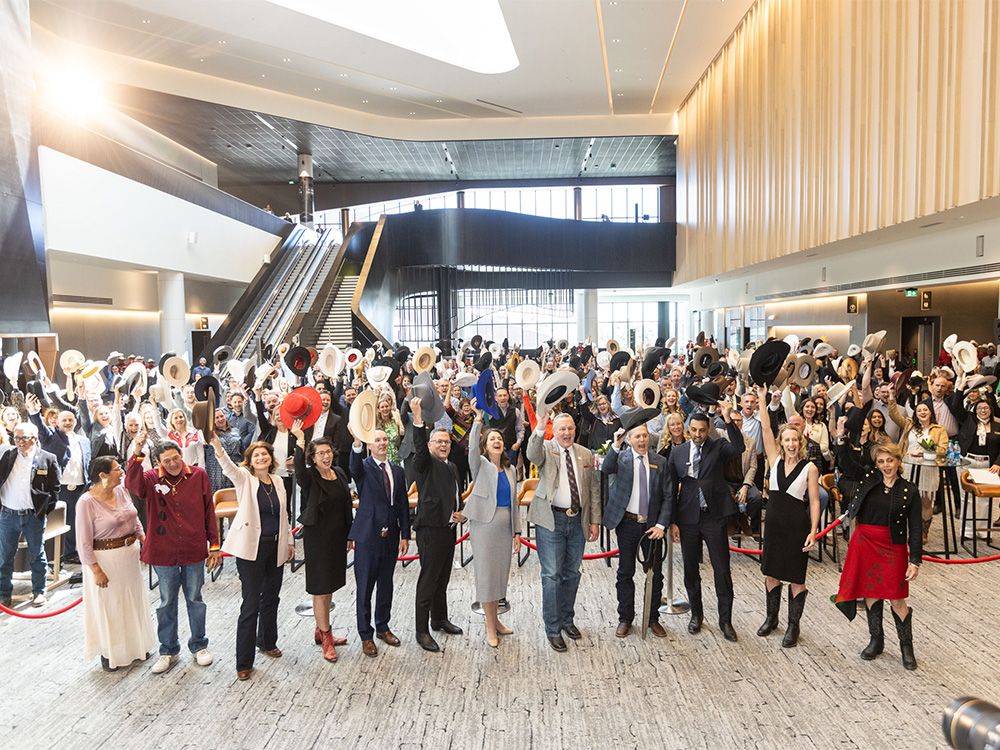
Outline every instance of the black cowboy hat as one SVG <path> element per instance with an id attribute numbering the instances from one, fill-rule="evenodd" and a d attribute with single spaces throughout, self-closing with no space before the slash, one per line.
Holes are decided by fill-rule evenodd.
<path id="1" fill-rule="evenodd" d="M 652 378 L 655 370 L 661 364 L 663 359 L 666 355 L 667 350 L 662 347 L 659 346 L 648 349 L 644 354 L 641 368 L 643 378 Z"/>
<path id="2" fill-rule="evenodd" d="M 213 375 L 208 375 L 200 378 L 194 382 L 194 392 L 197 401 L 204 401 L 208 400 L 208 391 L 210 388 L 214 390 L 217 405 L 220 403 L 222 390 L 219 380 Z"/>
<path id="3" fill-rule="evenodd" d="M 483 372 L 489 369 L 492 363 L 493 357 L 489 351 L 485 351 L 476 361 L 474 367 L 479 372 Z"/>
<path id="4" fill-rule="evenodd" d="M 483 338 L 480 334 L 476 334 L 470 339 L 469 344 L 470 348 L 474 350 L 479 350 L 483 343 Z"/>
<path id="5" fill-rule="evenodd" d="M 749 373 L 751 381 L 756 384 L 768 386 L 772 384 L 783 366 L 791 350 L 790 345 L 784 341 L 770 340 L 755 349 L 749 364 Z"/>
<path id="6" fill-rule="evenodd" d="M 701 385 L 696 385 L 688 386 L 686 393 L 688 400 L 695 404 L 704 405 L 716 405 L 721 397 L 721 392 L 718 384 L 712 382 Z"/>
<path id="7" fill-rule="evenodd" d="M 583 348 L 580 356 L 583 364 L 587 364 L 594 356 L 593 346 L 589 344 Z"/>
<path id="8" fill-rule="evenodd" d="M 659 410 L 655 408 L 634 408 L 626 411 L 621 415 L 620 420 L 622 428 L 627 432 L 632 429 L 645 423 L 658 416 Z"/>
<path id="9" fill-rule="evenodd" d="M 654 345 L 656 347 L 664 347 L 665 345 L 665 337 L 661 336 L 656 338 Z"/>
<path id="10" fill-rule="evenodd" d="M 620 350 L 612 355 L 609 365 L 609 370 L 612 372 L 616 372 L 627 364 L 631 358 L 627 352 Z"/>
<path id="11" fill-rule="evenodd" d="M 725 376 L 728 372 L 728 366 L 726 362 L 720 360 L 711 364 L 708 368 L 706 373 L 709 378 L 714 379 L 720 376 Z"/>
<path id="12" fill-rule="evenodd" d="M 411 354 L 410 348 L 405 346 L 399 346 L 394 351 L 393 358 L 401 365 L 405 363 Z"/>
<path id="13" fill-rule="evenodd" d="M 285 355 L 284 360 L 286 365 L 292 373 L 298 376 L 303 376 L 307 373 L 312 361 L 311 354 L 307 348 L 302 346 L 292 346 Z"/>

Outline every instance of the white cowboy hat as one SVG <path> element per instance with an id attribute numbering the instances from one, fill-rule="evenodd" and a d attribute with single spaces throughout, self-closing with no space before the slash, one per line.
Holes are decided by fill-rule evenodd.
<path id="1" fill-rule="evenodd" d="M 62 352 L 60 356 L 59 363 L 60 367 L 65 374 L 77 373 L 86 361 L 86 357 L 79 350 L 73 349 L 69 349 Z"/>
<path id="2" fill-rule="evenodd" d="M 849 344 L 848 348 L 846 353 L 848 357 L 854 357 L 861 353 L 861 347 L 856 344 Z"/>
<path id="3" fill-rule="evenodd" d="M 947 354 L 952 354 L 954 346 L 958 343 L 958 339 L 957 334 L 953 333 L 946 337 L 943 342 L 942 347 Z"/>
<path id="4" fill-rule="evenodd" d="M 353 436 L 365 443 L 373 443 L 377 411 L 377 396 L 374 390 L 366 390 L 356 396 L 352 403 L 349 414 L 349 426 Z"/>
<path id="5" fill-rule="evenodd" d="M 126 393 L 130 393 L 135 390 L 138 385 L 144 395 L 148 389 L 147 369 L 144 362 L 137 360 L 126 367 L 122 374 L 122 388 Z M 91 377 L 87 379 L 88 386 L 92 380 L 100 379 L 103 384 L 103 378 L 95 377 Z"/>
<path id="6" fill-rule="evenodd" d="M 338 346 L 331 344 L 327 344 L 320 353 L 317 360 L 317 365 L 322 372 L 328 377 L 333 378 L 337 377 L 343 370 L 345 365 L 345 358 Z"/>
<path id="7" fill-rule="evenodd" d="M 454 384 L 461 388 L 466 388 L 474 386 L 478 381 L 478 376 L 476 373 L 466 372 L 455 375 Z"/>
<path id="8" fill-rule="evenodd" d="M 607 371 L 611 358 L 611 352 L 605 349 L 597 353 L 596 358 L 596 363 L 599 369 Z"/>
<path id="9" fill-rule="evenodd" d="M 841 397 L 849 389 L 849 385 L 844 383 L 835 383 L 827 390 L 827 398 L 829 403 L 837 402 Z"/>
<path id="10" fill-rule="evenodd" d="M 883 346 L 887 331 L 883 330 L 868 334 L 865 338 L 863 345 L 864 350 L 872 354 L 876 354 L 880 352 Z"/>
<path id="11" fill-rule="evenodd" d="M 789 345 L 792 353 L 796 353 L 798 349 L 800 338 L 795 334 L 789 334 L 784 337 L 783 341 Z"/>
<path id="12" fill-rule="evenodd" d="M 243 362 L 235 358 L 232 358 L 226 361 L 225 372 L 228 378 L 242 382 L 244 375 L 244 366 Z"/>
<path id="13" fill-rule="evenodd" d="M 515 373 L 515 380 L 516 384 L 525 390 L 529 390 L 537 384 L 541 375 L 540 367 L 536 361 L 529 359 L 524 359 L 517 367 Z"/>
<path id="14" fill-rule="evenodd" d="M 361 351 L 356 348 L 350 348 L 345 353 L 345 361 L 348 368 L 353 369 L 359 366 L 363 360 L 364 356 Z"/>
<path id="15" fill-rule="evenodd" d="M 635 385 L 633 391 L 633 399 L 637 407 L 642 408 L 655 408 L 658 406 L 660 397 L 660 390 L 656 382 L 650 378 L 646 378 L 638 381 Z"/>
<path id="16" fill-rule="evenodd" d="M 4 374 L 11 383 L 16 385 L 23 358 L 23 352 L 18 351 L 4 359 L 3 364 L 3 370 Z"/>
<path id="17" fill-rule="evenodd" d="M 189 364 L 181 357 L 175 355 L 165 360 L 161 369 L 161 373 L 164 381 L 170 385 L 180 388 L 190 380 L 191 374 L 191 369 Z M 133 366 L 130 364 L 126 372 Z"/>
<path id="18" fill-rule="evenodd" d="M 373 385 L 381 385 L 387 383 L 393 371 L 391 367 L 381 365 L 377 366 L 368 367 L 367 374 L 368 382 Z"/>
<path id="19" fill-rule="evenodd" d="M 951 355 L 956 366 L 962 370 L 966 374 L 974 372 L 978 365 L 978 354 L 975 347 L 969 341 L 962 341 L 955 344 L 951 351 Z"/>
<path id="20" fill-rule="evenodd" d="M 580 379 L 573 371 L 561 369 L 547 376 L 536 389 L 536 409 L 539 413 L 546 412 L 561 400 L 577 389 L 580 384 Z"/>
<path id="21" fill-rule="evenodd" d="M 831 355 L 834 350 L 832 346 L 824 341 L 816 344 L 813 350 L 813 356 L 817 358 L 825 357 Z"/>

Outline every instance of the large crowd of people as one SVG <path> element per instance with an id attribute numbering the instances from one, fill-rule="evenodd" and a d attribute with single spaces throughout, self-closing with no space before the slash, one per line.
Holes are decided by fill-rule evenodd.
<path id="1" fill-rule="evenodd" d="M 198 666 L 212 664 L 203 594 L 205 575 L 233 556 L 243 600 L 235 620 L 237 677 L 251 679 L 257 654 L 280 658 L 278 616 L 284 569 L 302 539 L 306 590 L 312 598 L 316 644 L 330 663 L 348 640 L 330 630 L 331 596 L 345 586 L 353 555 L 357 628 L 365 657 L 401 643 L 391 628 L 396 563 L 415 539 L 419 568 L 411 627 L 420 648 L 439 651 L 438 637 L 463 633 L 450 619 L 447 592 L 459 533 L 468 529 L 476 594 L 484 612 L 485 642 L 494 649 L 513 631 L 500 620 L 513 557 L 532 530 L 541 576 L 541 625 L 552 649 L 561 652 L 582 635 L 574 613 L 584 551 L 604 527 L 617 539 L 617 637 L 626 638 L 636 626 L 636 561 L 652 575 L 640 627 L 664 638 L 656 607 L 662 594 L 665 537 L 680 545 L 692 635 L 705 624 L 700 565 L 705 546 L 714 577 L 719 633 L 736 642 L 729 540 L 734 533 L 762 544 L 763 621 L 756 635 L 765 638 L 778 629 L 785 583 L 789 590 L 783 647 L 794 647 L 807 623 L 808 563 L 824 518 L 846 514 L 840 532 L 850 539 L 835 604 L 852 620 L 863 604 L 871 638 L 860 657 L 874 660 L 884 649 L 883 602 L 890 601 L 904 668 L 916 669 L 908 585 L 916 578 L 946 483 L 957 483 L 957 463 L 1000 473 L 1000 412 L 996 399 L 996 348 L 948 337 L 935 368 L 923 375 L 907 357 L 883 349 L 884 331 L 840 353 L 829 342 L 791 336 L 724 352 L 703 335 L 679 348 L 664 339 L 634 351 L 615 342 L 550 342 L 533 350 L 475 337 L 450 345 L 315 351 L 292 342 L 240 361 L 227 346 L 192 364 L 170 351 L 156 361 L 115 352 L 97 362 L 74 350 L 62 352 L 51 376 L 33 352 L 6 358 L 0 380 L 5 402 L 0 419 L 0 605 L 12 606 L 14 557 L 22 534 L 27 545 L 33 606 L 45 605 L 47 566 L 43 540 L 46 516 L 64 502 L 70 526 L 62 561 L 82 568 L 85 653 L 111 671 L 159 653 L 151 672 L 166 673 L 179 659 L 179 595 L 183 592 L 189 632 L 187 646 Z M 140 563 L 155 571 L 160 601 L 153 629 Z M 215 499 L 225 490 L 235 499 L 235 516 L 220 526 Z M 989 534 L 991 520 L 981 508 L 976 526 L 967 520 L 962 536 Z"/>

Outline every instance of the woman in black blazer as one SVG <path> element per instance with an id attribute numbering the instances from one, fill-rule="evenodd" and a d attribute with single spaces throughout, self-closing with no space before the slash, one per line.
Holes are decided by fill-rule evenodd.
<path id="1" fill-rule="evenodd" d="M 301 488 L 302 508 L 299 520 L 303 528 L 307 592 L 312 595 L 315 621 L 314 642 L 323 646 L 323 654 L 326 661 L 334 662 L 338 659 L 335 646 L 347 644 L 346 638 L 336 638 L 331 634 L 329 618 L 332 594 L 346 584 L 347 553 L 350 548 L 349 535 L 353 519 L 352 496 L 345 476 L 336 463 L 336 452 L 330 438 L 318 438 L 310 443 L 307 448 L 301 420 L 296 420 L 289 430 L 297 439 L 294 458 L 296 477 Z"/>

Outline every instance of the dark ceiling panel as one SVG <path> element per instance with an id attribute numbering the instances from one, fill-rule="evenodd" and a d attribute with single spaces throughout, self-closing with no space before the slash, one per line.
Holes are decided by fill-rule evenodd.
<path id="1" fill-rule="evenodd" d="M 318 182 L 374 182 L 515 179 L 570 179 L 580 177 L 663 177 L 675 175 L 676 153 L 674 136 L 637 136 L 457 141 L 411 141 L 379 138 L 133 87 L 120 87 L 115 94 L 116 102 L 126 113 L 219 165 L 220 181 L 255 183 L 295 180 L 297 152 L 311 153 Z M 446 159 L 445 145 L 452 160 Z"/>

